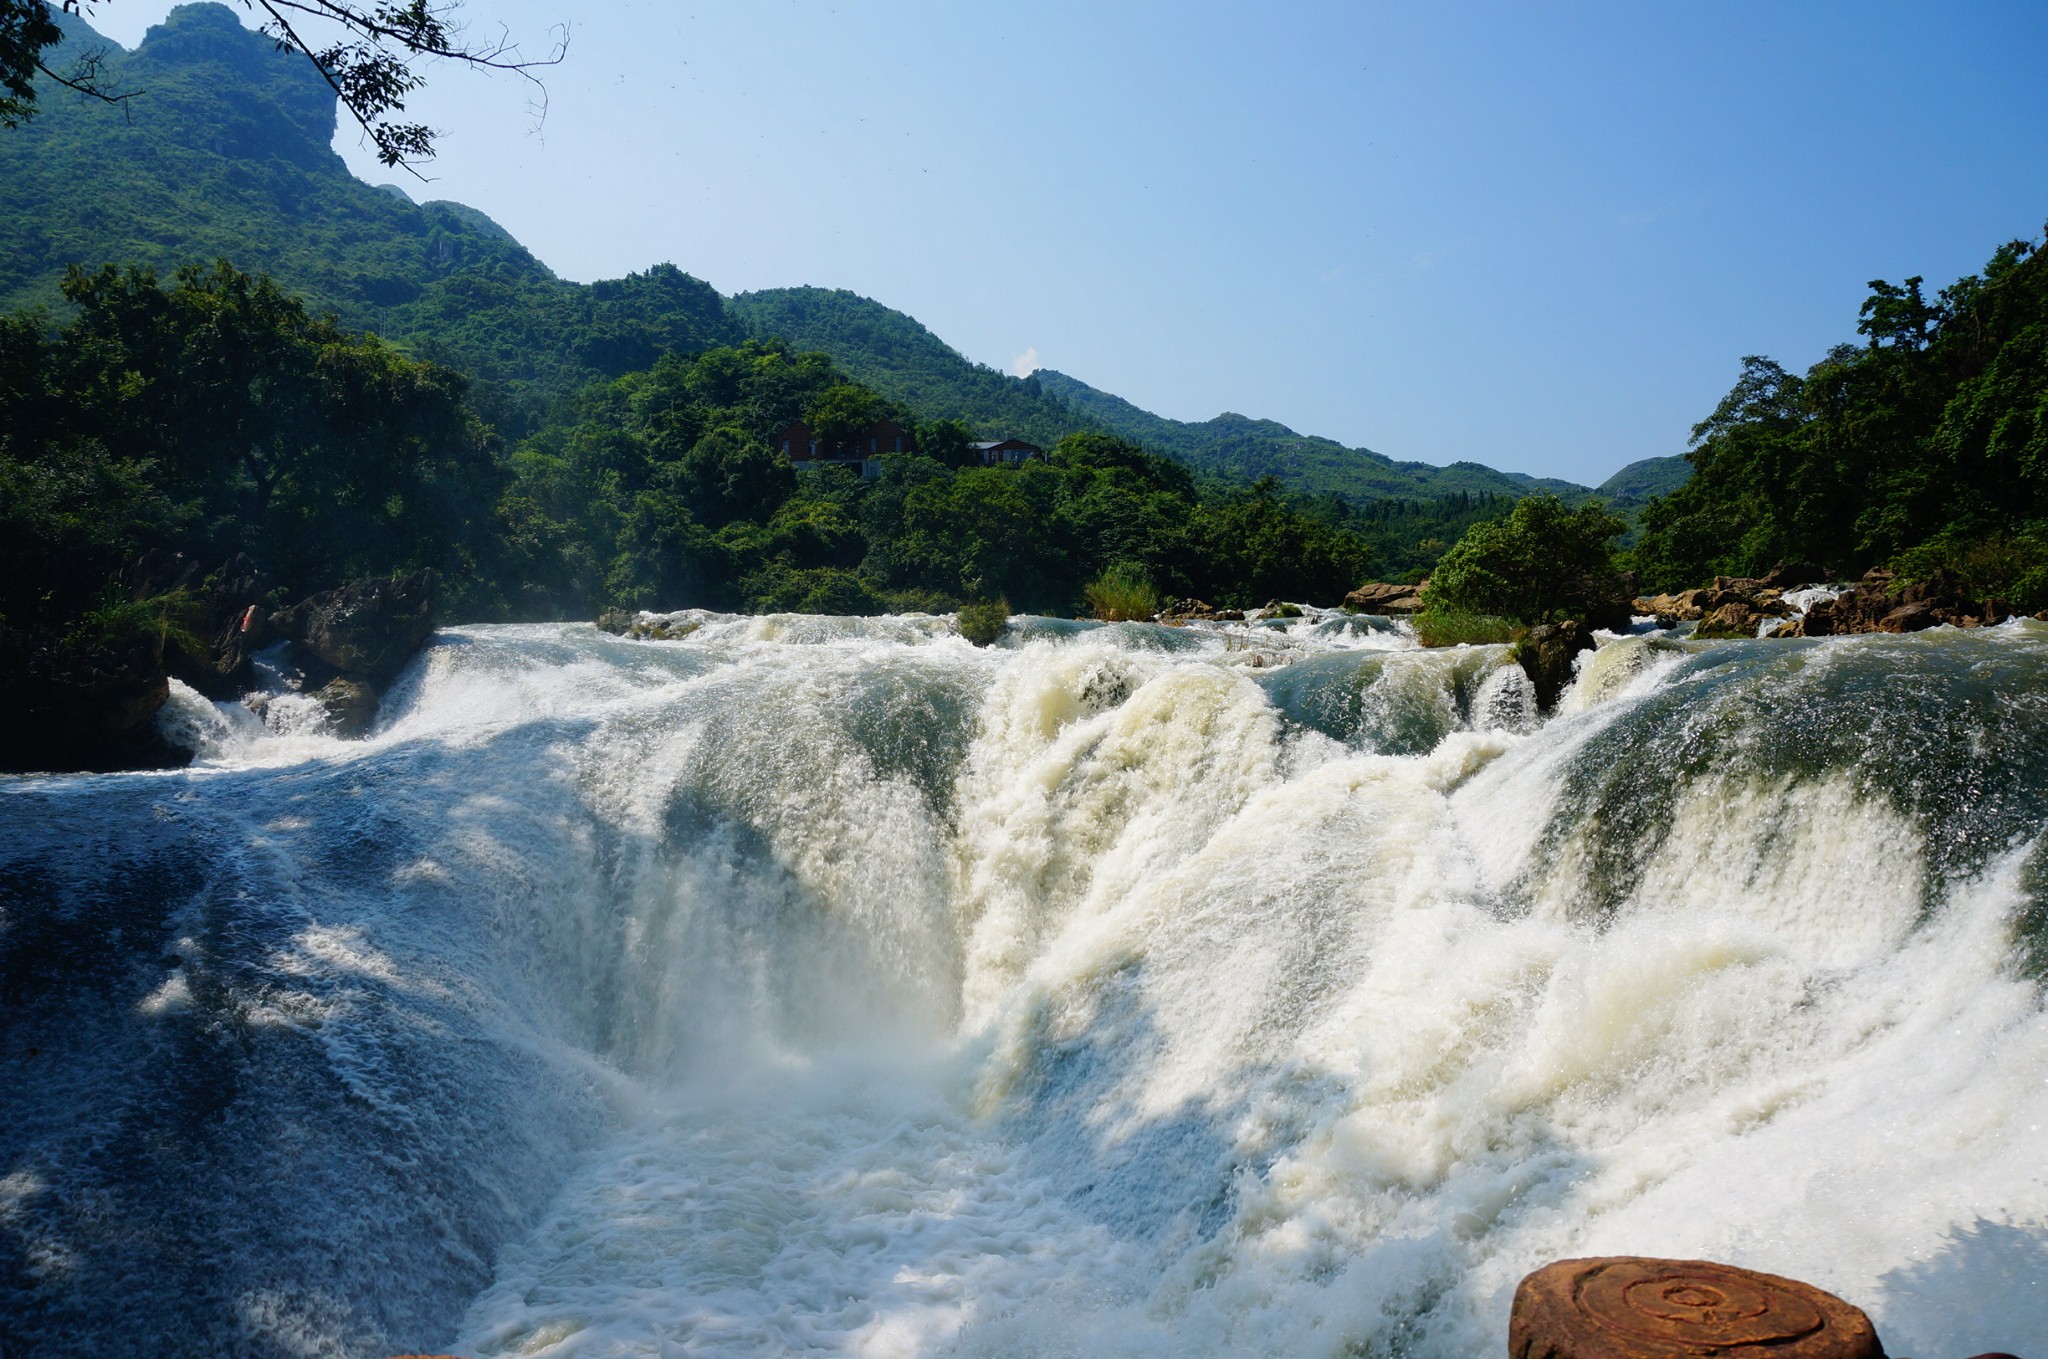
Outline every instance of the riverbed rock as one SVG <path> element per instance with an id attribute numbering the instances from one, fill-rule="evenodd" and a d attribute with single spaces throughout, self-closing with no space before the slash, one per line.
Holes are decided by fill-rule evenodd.
<path id="1" fill-rule="evenodd" d="M 1579 652 L 1596 649 L 1597 643 L 1591 628 L 1579 620 L 1533 627 L 1515 647 L 1514 656 L 1535 689 L 1539 710 L 1549 712 L 1573 679 L 1576 658 Z"/>
<path id="2" fill-rule="evenodd" d="M 1910 633 L 1941 625 L 1944 620 L 1932 604 L 1925 602 L 1910 602 L 1888 612 L 1878 621 L 1876 631 L 1890 633 Z"/>
<path id="3" fill-rule="evenodd" d="M 1348 593 L 1343 601 L 1346 608 L 1359 612 L 1384 615 L 1404 615 L 1421 611 L 1423 604 L 1427 581 L 1417 584 L 1383 583 L 1367 583 Z"/>
<path id="4" fill-rule="evenodd" d="M 438 580 L 431 568 L 407 575 L 358 581 L 313 596 L 279 611 L 269 619 L 269 633 L 286 638 L 343 674 L 383 689 L 404 668 L 431 632 Z"/>
<path id="5" fill-rule="evenodd" d="M 374 724 L 380 705 L 380 693 L 365 681 L 336 676 L 311 694 L 327 712 L 329 731 L 338 736 L 352 738 L 366 734 Z"/>
<path id="6" fill-rule="evenodd" d="M 1775 1359 L 1884 1359 L 1884 1349 L 1866 1313 L 1832 1294 L 1790 1279 L 1706 1261 L 1605 1257 L 1559 1261 L 1527 1275 L 1518 1287 L 1511 1312 L 1508 1349 L 1511 1359 L 1679 1359 L 1683 1356 L 1768 1354 Z"/>
<path id="7" fill-rule="evenodd" d="M 1789 562 L 1781 560 L 1756 581 L 1759 586 L 1783 591 L 1827 583 L 1830 577 L 1825 568 L 1817 563 L 1806 561 Z"/>
<path id="8" fill-rule="evenodd" d="M 8 717 L 0 726 L 0 772 L 69 772 L 175 767 L 188 763 L 191 755 L 165 742 L 154 721 L 170 693 L 160 648 L 141 643 L 118 649 L 86 645 L 0 628 L 0 708 Z"/>
<path id="9" fill-rule="evenodd" d="M 1760 622 L 1766 616 L 1751 604 L 1738 598 L 1719 605 L 1699 621 L 1693 636 L 1700 639 L 1724 639 L 1753 638 L 1757 636 Z"/>

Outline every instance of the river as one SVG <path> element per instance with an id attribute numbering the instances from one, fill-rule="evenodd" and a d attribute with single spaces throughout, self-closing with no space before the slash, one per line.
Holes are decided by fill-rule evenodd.
<path id="1" fill-rule="evenodd" d="M 1958 1356 L 2048 1337 L 2048 624 L 1840 639 L 1697 643 L 1644 635 L 1608 641 L 1548 719 L 1501 647 L 1423 651 L 1385 621 L 1319 615 L 1260 628 L 1018 621 L 1003 646 L 972 649 L 935 618 L 706 617 L 681 641 L 626 641 L 582 625 L 464 627 L 438 633 L 366 740 L 332 740 L 281 699 L 264 723 L 181 690 L 169 714 L 201 754 L 180 772 L 0 779 L 0 1356 L 344 1356 L 1191 1355 L 1460 1359 L 1501 1354 L 1515 1282 L 1555 1257 L 1620 1253 L 1713 1258 L 1809 1280 L 1868 1309 L 1893 1353 Z"/>

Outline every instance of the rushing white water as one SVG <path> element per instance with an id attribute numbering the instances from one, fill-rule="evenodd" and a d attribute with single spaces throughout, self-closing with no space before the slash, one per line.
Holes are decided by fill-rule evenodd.
<path id="1" fill-rule="evenodd" d="M 1962 1355 L 2048 1337 L 2048 1025 L 2040 990 L 2048 935 L 2048 626 L 1793 642 L 1609 641 L 1547 722 L 1501 648 L 1423 651 L 1383 625 L 1318 618 L 1213 631 L 1027 622 L 1003 648 L 973 650 L 936 619 L 707 618 L 683 641 L 627 642 L 582 626 L 471 628 L 441 633 L 366 741 L 335 741 L 286 706 L 264 723 L 181 693 L 171 716 L 203 752 L 184 772 L 0 784 L 0 1062 L 11 1100 L 0 1143 L 0 1353 L 373 1355 L 425 1347 L 469 1355 L 1056 1354 L 1470 1356 L 1500 1352 L 1514 1283 L 1554 1257 L 1614 1253 L 1710 1257 L 1812 1280 L 1867 1308 L 1894 1353 Z"/>

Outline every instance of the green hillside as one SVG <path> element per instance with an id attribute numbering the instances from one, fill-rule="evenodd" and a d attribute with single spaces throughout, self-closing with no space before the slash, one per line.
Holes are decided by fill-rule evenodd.
<path id="1" fill-rule="evenodd" d="M 986 437 L 1020 437 L 1049 447 L 1065 434 L 1089 426 L 1059 401 L 1047 396 L 1036 381 L 1012 377 L 966 359 L 910 316 L 846 290 L 800 287 L 737 294 L 727 307 L 749 337 L 764 340 L 780 338 L 799 349 L 822 351 L 855 379 L 931 418 L 962 419 Z"/>
<path id="2" fill-rule="evenodd" d="M 1420 463 L 1398 463 L 1379 454 L 1296 432 L 1279 423 L 1227 413 L 1198 424 L 1161 417 L 1067 375 L 1046 368 L 1023 380 L 968 361 L 913 318 L 849 291 L 806 287 L 739 294 L 729 307 L 752 338 L 781 338 L 800 348 L 821 350 L 858 380 L 930 415 L 966 420 L 988 435 L 1011 434 L 1048 444 L 1075 428 L 1110 433 L 1185 462 L 1199 472 L 1238 482 L 1273 476 L 1293 490 L 1315 496 L 1337 494 L 1352 502 L 1390 498 L 1435 499 L 1453 495 L 1519 497 L 1544 488 L 1582 499 L 1588 488 L 1560 480 L 1538 479 L 1464 462 L 1442 468 Z"/>
<path id="3" fill-rule="evenodd" d="M 1670 494 L 1686 483 L 1693 471 L 1690 461 L 1682 455 L 1642 459 L 1624 467 L 1595 489 L 1616 508 L 1626 512 L 1636 510 L 1653 498 Z"/>
<path id="4" fill-rule="evenodd" d="M 1035 375 L 1043 387 L 1095 427 L 1169 453 L 1216 475 L 1248 479 L 1269 476 L 1314 495 L 1337 494 L 1354 501 L 1393 498 L 1436 499 L 1455 495 L 1520 497 L 1546 488 L 1569 498 L 1584 498 L 1587 488 L 1565 481 L 1503 472 L 1468 461 L 1442 467 L 1416 462 L 1397 462 L 1368 449 L 1347 447 L 1325 438 L 1303 435 L 1279 423 L 1227 412 L 1204 422 L 1184 422 L 1157 416 L 1067 375 L 1044 369 Z"/>
<path id="5" fill-rule="evenodd" d="M 34 120 L 0 137 L 5 232 L 0 234 L 0 310 L 28 304 L 60 305 L 59 283 L 70 264 L 143 263 L 167 275 L 179 265 L 225 258 L 245 269 L 266 271 L 350 328 L 370 330 L 473 375 L 485 411 L 513 432 L 534 426 L 549 404 L 594 380 L 648 367 L 662 351 L 701 348 L 738 337 L 714 289 L 670 266 L 587 287 L 560 280 L 485 214 L 453 202 L 415 204 L 400 189 L 363 184 L 331 149 L 336 117 L 334 95 L 302 58 L 280 52 L 219 4 L 191 4 L 174 9 L 133 52 L 122 52 L 74 17 L 60 16 L 68 38 L 53 64 L 62 70 L 87 44 L 109 48 L 108 78 L 139 95 L 119 107 L 48 91 Z"/>
<path id="6" fill-rule="evenodd" d="M 178 6 L 131 53 L 119 50 L 74 16 L 60 15 L 68 40 L 54 58 L 60 69 L 89 44 L 108 48 L 107 77 L 139 97 L 116 107 L 48 91 L 36 119 L 0 139 L 0 311 L 29 304 L 64 310 L 59 286 L 68 265 L 144 264 L 167 277 L 179 266 L 223 260 L 269 274 L 316 309 L 471 376 L 473 405 L 506 435 L 517 439 L 566 414 L 565 402 L 591 383 L 650 368 L 659 357 L 758 337 L 826 353 L 844 373 L 926 418 L 963 420 L 984 436 L 1017 435 L 1049 447 L 1071 431 L 1094 430 L 1133 440 L 1211 477 L 1242 483 L 1271 475 L 1295 493 L 1350 502 L 1512 499 L 1546 487 L 1578 499 L 1587 489 L 1462 462 L 1446 468 L 1404 462 L 1231 413 L 1198 424 L 1161 418 L 1064 374 L 1044 371 L 1022 380 L 969 361 L 908 315 L 843 290 L 789 287 L 722 298 L 712 287 L 671 265 L 584 286 L 560 279 L 485 214 L 454 202 L 415 203 L 400 187 L 363 184 L 331 149 L 336 101 L 308 64 L 243 27 L 229 7 L 207 3 Z"/>

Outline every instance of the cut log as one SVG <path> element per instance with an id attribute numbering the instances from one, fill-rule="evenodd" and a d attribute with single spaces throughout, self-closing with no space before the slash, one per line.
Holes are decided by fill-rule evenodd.
<path id="1" fill-rule="evenodd" d="M 1509 1333 L 1510 1359 L 1789 1359 L 1884 1359 L 1884 1351 L 1866 1314 L 1840 1299 L 1797 1281 L 1709 1262 L 1609 1257 L 1559 1261 L 1527 1276 L 1516 1291 Z"/>

